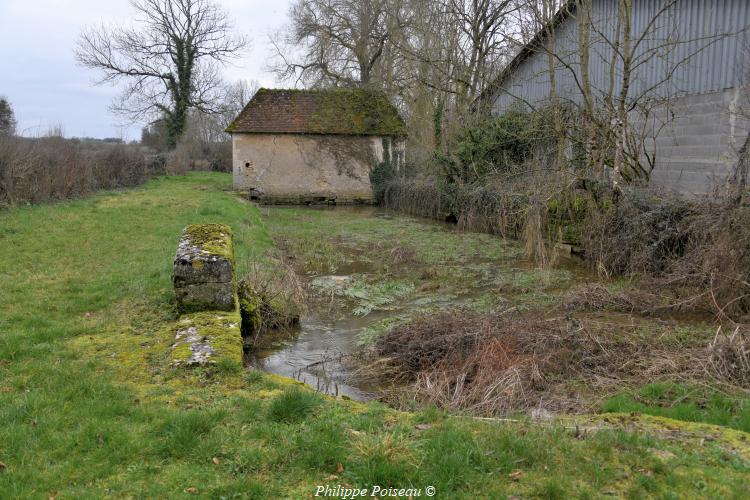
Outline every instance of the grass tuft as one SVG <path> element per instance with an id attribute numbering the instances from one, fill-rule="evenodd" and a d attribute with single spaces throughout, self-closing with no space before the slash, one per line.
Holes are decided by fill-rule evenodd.
<path id="1" fill-rule="evenodd" d="M 272 401 L 268 412 L 269 418 L 274 422 L 292 423 L 307 419 L 322 402 L 322 397 L 317 393 L 310 390 L 295 387 L 286 390 Z"/>

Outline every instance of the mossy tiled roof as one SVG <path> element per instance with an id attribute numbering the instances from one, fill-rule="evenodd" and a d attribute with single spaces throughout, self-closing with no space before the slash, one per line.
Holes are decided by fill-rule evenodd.
<path id="1" fill-rule="evenodd" d="M 284 89 L 263 89 L 259 90 L 226 131 L 230 133 L 357 135 L 390 136 L 406 136 L 406 128 L 396 109 L 383 93 L 359 89 L 294 90 Z"/>

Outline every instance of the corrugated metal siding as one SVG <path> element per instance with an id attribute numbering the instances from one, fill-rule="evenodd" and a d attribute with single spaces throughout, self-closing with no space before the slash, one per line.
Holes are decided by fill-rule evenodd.
<path id="1" fill-rule="evenodd" d="M 665 0 L 634 0 L 632 21 L 633 40 L 645 35 L 635 55 L 635 63 L 642 63 L 633 72 L 629 96 L 653 95 L 658 96 L 708 93 L 737 86 L 743 78 L 746 70 L 743 61 L 748 59 L 748 33 L 738 33 L 750 26 L 750 0 L 680 0 L 666 12 L 657 16 Z M 550 73 L 547 53 L 539 51 L 523 61 L 504 81 L 495 101 L 495 111 L 500 112 L 520 103 L 536 106 L 548 99 L 550 94 Z M 609 42 L 615 39 L 618 0 L 594 0 L 592 16 L 590 63 L 589 71 L 592 88 L 599 99 L 608 92 L 613 51 Z M 559 25 L 556 31 L 555 51 L 565 63 L 555 63 L 556 90 L 559 97 L 579 104 L 581 96 L 573 74 L 580 72 L 578 48 L 578 26 L 574 13 Z M 619 92 L 623 65 L 618 61 L 615 68 L 615 95 Z"/>

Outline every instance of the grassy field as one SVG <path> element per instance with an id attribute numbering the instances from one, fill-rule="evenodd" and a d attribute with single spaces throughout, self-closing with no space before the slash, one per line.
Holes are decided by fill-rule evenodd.
<path id="1" fill-rule="evenodd" d="M 437 498 L 503 498 L 507 496 L 551 498 L 618 496 L 637 498 L 744 497 L 750 470 L 750 446 L 745 433 L 718 426 L 687 423 L 636 414 L 609 414 L 573 421 L 569 419 L 546 423 L 485 421 L 451 416 L 430 409 L 416 413 L 397 412 L 377 403 L 362 404 L 325 398 L 289 380 L 227 366 L 190 370 L 170 369 L 166 354 L 170 339 L 163 331 L 175 320 L 170 279 L 172 257 L 181 228 L 192 222 L 225 222 L 234 228 L 240 269 L 273 245 L 257 209 L 229 193 L 231 178 L 225 174 L 193 174 L 183 177 L 159 178 L 136 190 L 106 193 L 88 199 L 52 205 L 21 207 L 0 212 L 0 482 L 1 498 L 201 497 L 212 498 L 304 498 L 314 496 L 317 486 L 338 485 L 412 487 L 434 486 Z M 631 409 L 625 399 L 611 409 Z"/>

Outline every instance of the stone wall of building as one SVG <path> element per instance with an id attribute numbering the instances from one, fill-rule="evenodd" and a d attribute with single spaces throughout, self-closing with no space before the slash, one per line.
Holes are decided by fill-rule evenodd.
<path id="1" fill-rule="evenodd" d="M 372 201 L 372 191 L 369 176 L 371 169 L 383 160 L 384 138 L 368 136 L 335 136 L 292 134 L 250 134 L 234 133 L 233 138 L 233 180 L 235 190 L 248 191 L 251 197 L 267 202 L 308 203 L 312 202 L 363 203 Z"/>

